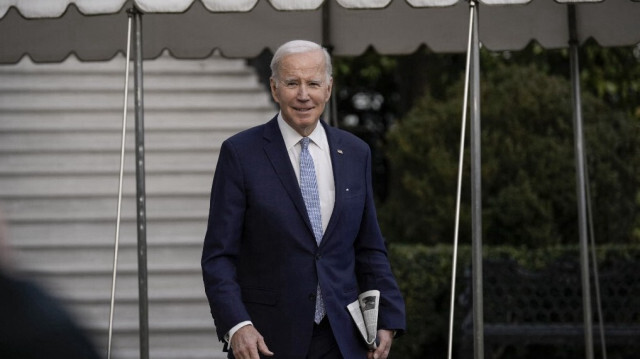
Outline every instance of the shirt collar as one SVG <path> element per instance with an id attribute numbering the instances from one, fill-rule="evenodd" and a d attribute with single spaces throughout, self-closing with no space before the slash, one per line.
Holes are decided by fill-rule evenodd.
<path id="1" fill-rule="evenodd" d="M 285 145 L 288 151 L 300 142 L 303 137 L 297 132 L 287 123 L 286 123 L 282 117 L 281 111 L 278 115 L 277 121 L 285 143 Z M 318 124 L 312 133 L 308 136 L 318 147 L 324 151 L 328 151 L 328 141 L 326 135 L 325 129 L 319 121 Z"/>

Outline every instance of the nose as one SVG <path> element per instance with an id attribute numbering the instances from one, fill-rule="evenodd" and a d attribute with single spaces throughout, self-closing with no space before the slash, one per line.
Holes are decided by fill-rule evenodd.
<path id="1" fill-rule="evenodd" d="M 297 98 L 300 100 L 306 100 L 309 98 L 309 94 L 308 89 L 306 84 L 301 84 L 298 88 Z"/>

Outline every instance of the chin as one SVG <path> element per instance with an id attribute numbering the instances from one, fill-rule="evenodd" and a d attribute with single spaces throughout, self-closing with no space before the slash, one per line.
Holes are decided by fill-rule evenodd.
<path id="1" fill-rule="evenodd" d="M 314 123 L 317 118 L 317 114 L 311 113 L 296 113 L 293 118 L 295 123 L 299 124 L 300 125 L 310 125 Z"/>

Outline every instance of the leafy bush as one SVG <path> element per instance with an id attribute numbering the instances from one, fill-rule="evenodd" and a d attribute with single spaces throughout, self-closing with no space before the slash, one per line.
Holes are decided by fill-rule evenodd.
<path id="1" fill-rule="evenodd" d="M 407 312 L 407 333 L 394 342 L 392 352 L 393 358 L 446 358 L 448 340 L 452 263 L 452 246 L 440 245 L 431 247 L 419 244 L 392 244 L 390 248 L 390 258 L 393 269 L 406 302 Z M 487 259 L 513 259 L 522 267 L 532 269 L 541 269 L 561 258 L 572 258 L 579 261 L 579 248 L 575 246 L 554 246 L 535 250 L 505 246 L 484 246 L 483 257 Z M 471 250 L 469 246 L 461 246 L 458 251 L 458 268 L 456 282 L 456 298 L 454 335 L 453 348 L 456 355 L 462 342 L 460 328 L 463 320 L 470 310 L 470 303 L 460 301 L 465 297 L 464 292 L 468 289 L 471 264 Z M 633 262 L 640 262 L 640 245 L 606 245 L 597 248 L 596 255 L 599 270 L 604 270 L 611 265 L 622 261 Z M 510 352 L 501 357 L 505 359 L 541 357 L 520 348 L 517 355 Z M 543 350 L 550 355 L 545 358 L 565 358 L 557 354 L 549 353 L 567 352 L 567 348 L 538 348 L 534 350 Z M 624 354 L 610 352 L 610 358 L 624 358 Z M 581 351 L 580 344 L 573 350 Z"/>
<path id="2" fill-rule="evenodd" d="M 507 66 L 498 64 L 483 73 L 481 102 L 482 120 L 482 182 L 483 230 L 489 244 L 531 247 L 574 243 L 578 235 L 574 141 L 570 83 L 565 78 L 548 76 L 532 66 Z M 453 237 L 460 134 L 462 83 L 448 89 L 446 100 L 437 100 L 428 94 L 388 133 L 385 150 L 391 164 L 390 194 L 379 210 L 381 226 L 391 241 L 399 241 L 429 244 L 448 243 Z M 640 179 L 640 128 L 633 117 L 612 110 L 595 97 L 583 94 L 584 133 L 596 238 L 605 238 L 612 243 L 630 243 L 640 212 L 637 197 Z M 468 152 L 465 154 L 460 238 L 470 238 Z"/>

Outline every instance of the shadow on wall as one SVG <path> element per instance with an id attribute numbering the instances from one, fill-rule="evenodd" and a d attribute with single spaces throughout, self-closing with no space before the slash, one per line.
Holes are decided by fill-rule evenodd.
<path id="1" fill-rule="evenodd" d="M 3 213 L 0 208 L 0 345 L 0 359 L 39 359 L 43 358 L 60 359 L 96 359 L 101 357 L 88 337 L 76 323 L 71 316 L 53 296 L 49 295 L 46 291 L 30 281 L 19 277 L 12 269 L 11 263 L 11 254 L 6 235 L 6 226 Z"/>

